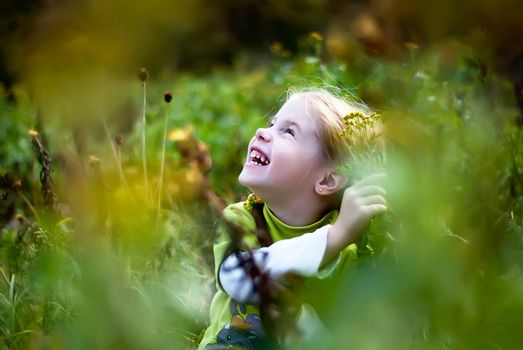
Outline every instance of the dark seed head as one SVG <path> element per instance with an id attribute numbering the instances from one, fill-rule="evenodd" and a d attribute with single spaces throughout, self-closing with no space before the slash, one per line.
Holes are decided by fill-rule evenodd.
<path id="1" fill-rule="evenodd" d="M 145 82 L 149 78 L 149 74 L 146 69 L 147 68 L 143 67 L 139 70 L 139 77 L 140 81 Z"/>
<path id="2" fill-rule="evenodd" d="M 164 100 L 166 103 L 170 103 L 172 101 L 172 97 L 173 98 L 171 93 L 170 92 L 166 92 L 164 95 Z"/>
<path id="3" fill-rule="evenodd" d="M 117 135 L 117 137 L 116 135 L 114 139 L 116 144 L 116 145 L 121 146 L 123 143 L 123 137 L 121 135 Z"/>

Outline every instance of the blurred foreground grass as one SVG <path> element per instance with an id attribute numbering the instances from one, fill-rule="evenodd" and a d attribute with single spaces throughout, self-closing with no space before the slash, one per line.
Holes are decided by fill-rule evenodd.
<path id="1" fill-rule="evenodd" d="M 244 156 L 244 148 L 255 129 L 278 108 L 288 87 L 326 86 L 343 87 L 384 114 L 388 143 L 387 166 L 391 214 L 379 226 L 380 236 L 373 241 L 376 254 L 366 257 L 347 275 L 326 282 L 313 292 L 302 295 L 323 317 L 331 333 L 294 346 L 298 348 L 412 349 L 516 349 L 523 341 L 519 328 L 523 322 L 523 138 L 510 83 L 494 71 L 478 66 L 470 49 L 453 46 L 413 49 L 405 62 L 379 61 L 360 52 L 353 64 L 322 60 L 318 54 L 274 57 L 272 64 L 217 70 L 211 74 L 150 77 L 145 83 L 129 76 L 108 115 L 94 115 L 88 120 L 72 122 L 59 113 L 42 116 L 23 91 L 17 91 L 17 104 L 0 99 L 0 119 L 2 195 L 0 245 L 0 334 L 4 348 L 165 348 L 182 349 L 196 347 L 207 320 L 208 307 L 213 291 L 212 242 L 220 205 L 239 200 L 242 192 L 236 181 Z M 142 142 L 142 90 L 144 83 L 147 96 L 145 135 L 146 139 L 147 182 L 143 173 Z M 53 181 L 40 181 L 41 164 L 37 160 L 45 151 L 50 155 Z M 175 97 L 171 103 L 163 102 L 166 89 Z M 37 138 L 46 150 L 33 146 Z M 41 186 L 49 192 L 42 197 Z M 28 136 L 30 128 L 39 132 Z M 166 152 L 162 160 L 163 139 Z"/>

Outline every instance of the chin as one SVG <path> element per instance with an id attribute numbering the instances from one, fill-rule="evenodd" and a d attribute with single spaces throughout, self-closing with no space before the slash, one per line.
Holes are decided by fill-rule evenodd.
<path id="1" fill-rule="evenodd" d="M 252 192 L 258 194 L 259 194 L 259 184 L 257 184 L 251 177 L 250 179 L 248 175 L 242 173 L 238 176 L 238 180 L 240 184 L 246 187 Z"/>
<path id="2" fill-rule="evenodd" d="M 242 169 L 242 170 L 238 176 L 238 180 L 240 184 L 246 186 L 245 181 L 244 169 Z"/>
<path id="3" fill-rule="evenodd" d="M 252 186 L 255 186 L 255 183 L 247 176 L 242 172 L 238 177 L 238 180 L 240 184 L 252 190 Z"/>
<path id="4" fill-rule="evenodd" d="M 250 189 L 251 182 L 249 181 L 248 176 L 245 175 L 243 171 L 239 174 L 238 179 L 239 183 L 244 186 L 248 187 Z"/>

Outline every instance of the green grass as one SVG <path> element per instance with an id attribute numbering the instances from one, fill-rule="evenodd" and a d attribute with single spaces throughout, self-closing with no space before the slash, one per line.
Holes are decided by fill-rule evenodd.
<path id="1" fill-rule="evenodd" d="M 405 62 L 374 59 L 359 51 L 354 62 L 325 61 L 314 55 L 299 55 L 289 58 L 275 57 L 271 64 L 217 70 L 206 74 L 185 74 L 148 80 L 146 127 L 148 178 L 153 199 L 161 187 L 161 211 L 145 194 L 142 169 L 139 80 L 128 79 L 128 91 L 122 91 L 106 116 L 108 135 L 104 129 L 102 118 L 75 126 L 71 119 L 62 125 L 59 113 L 38 120 L 35 108 L 21 91 L 15 104 L 0 98 L 1 173 L 22 181 L 19 190 L 6 185 L 1 215 L 3 227 L 0 233 L 0 325 L 2 348 L 157 348 L 194 349 L 206 326 L 209 303 L 213 293 L 212 241 L 219 216 L 205 195 L 206 184 L 227 202 L 234 202 L 247 192 L 236 183 L 247 143 L 253 132 L 279 107 L 288 87 L 329 86 L 361 98 L 383 114 L 386 125 L 388 188 L 391 209 L 387 219 L 376 227 L 380 236 L 369 236 L 381 253 L 365 258 L 348 275 L 321 284 L 310 294 L 305 291 L 302 296 L 317 308 L 331 331 L 329 339 L 315 339 L 295 347 L 304 348 L 411 349 L 512 349 L 523 343 L 519 327 L 523 322 L 523 275 L 521 270 L 523 254 L 523 136 L 515 122 L 518 112 L 509 81 L 491 69 L 486 76 L 469 59 L 473 52 L 456 48 L 454 65 L 443 62 L 436 49 L 414 50 Z M 40 192 L 39 171 L 27 132 L 37 128 L 53 160 L 53 188 L 59 200 L 56 212 L 44 208 Z M 164 183 L 159 187 L 164 115 L 168 115 L 168 130 L 179 129 L 177 141 L 167 141 Z M 208 175 L 190 152 L 200 142 L 205 143 L 214 166 Z M 166 89 L 175 97 L 168 109 L 162 101 Z M 113 144 L 115 135 L 122 137 L 122 145 Z M 11 207 L 20 217 L 14 220 Z M 121 165 L 124 183 L 118 170 Z"/>

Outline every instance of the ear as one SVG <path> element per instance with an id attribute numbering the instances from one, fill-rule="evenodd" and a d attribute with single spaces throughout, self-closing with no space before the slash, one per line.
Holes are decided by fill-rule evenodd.
<path id="1" fill-rule="evenodd" d="M 326 172 L 320 180 L 316 182 L 315 187 L 315 192 L 320 195 L 330 195 L 337 192 L 344 187 L 347 183 L 347 178 L 343 175 L 331 170 Z"/>

